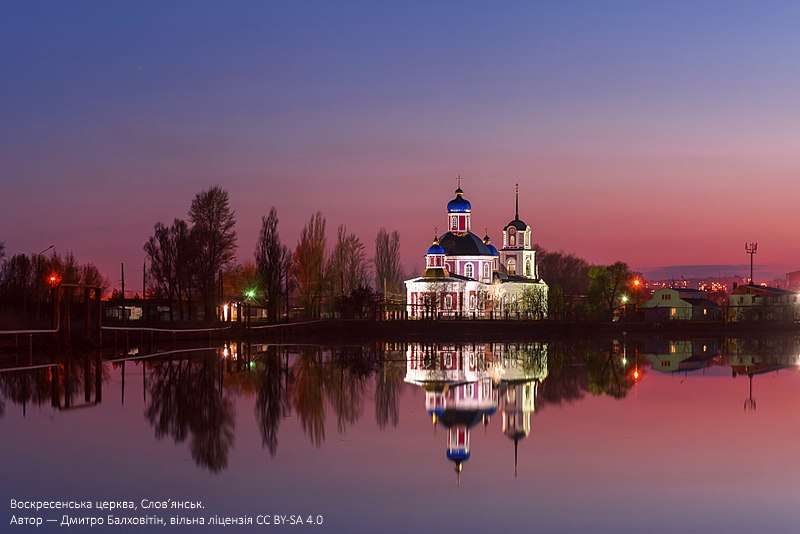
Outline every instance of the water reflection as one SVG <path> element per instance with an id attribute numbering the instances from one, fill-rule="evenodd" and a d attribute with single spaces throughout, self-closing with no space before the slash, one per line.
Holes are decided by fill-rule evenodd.
<path id="1" fill-rule="evenodd" d="M 175 358 L 160 362 L 148 369 L 149 398 L 144 415 L 153 427 L 157 438 L 171 437 L 176 444 L 189 440 L 192 457 L 198 465 L 215 472 L 222 470 L 228 465 L 228 457 L 234 442 L 235 421 L 233 403 L 231 398 L 232 392 L 221 387 L 221 377 L 223 362 L 214 354 L 208 354 L 202 357 Z"/>
<path id="2" fill-rule="evenodd" d="M 446 446 L 446 457 L 453 463 L 459 485 L 464 465 L 471 457 L 471 429 L 480 423 L 486 428 L 499 407 L 502 417 L 502 432 L 514 442 L 514 463 L 516 476 L 519 441 L 530 435 L 530 416 L 534 412 L 537 388 L 547 376 L 547 345 L 539 343 L 521 344 L 424 345 L 415 343 L 408 347 L 406 381 L 425 390 L 425 408 L 434 425 L 439 425 L 447 429 Z"/>
<path id="3" fill-rule="evenodd" d="M 57 412 L 91 408 L 110 401 L 124 406 L 126 382 L 132 373 L 140 377 L 144 416 L 157 440 L 168 439 L 188 449 L 196 465 L 215 474 L 227 469 L 237 441 L 237 405 L 251 405 L 258 433 L 253 435 L 270 459 L 279 455 L 282 428 L 289 419 L 296 420 L 306 441 L 319 449 L 332 432 L 344 435 L 362 421 L 365 410 L 373 410 L 376 431 L 391 431 L 401 423 L 401 404 L 405 390 L 423 394 L 426 413 L 439 433 L 421 439 L 441 439 L 446 463 L 454 467 L 457 482 L 474 452 L 472 434 L 477 426 L 508 439 L 517 475 L 518 456 L 533 431 L 533 416 L 549 407 L 570 405 L 592 395 L 624 399 L 635 388 L 648 388 L 648 372 L 695 379 L 724 375 L 743 381 L 742 396 L 734 400 L 750 412 L 757 408 L 755 392 L 770 386 L 757 376 L 796 367 L 800 361 L 800 338 L 696 339 L 621 339 L 613 340 L 567 340 L 543 343 L 405 344 L 379 343 L 364 345 L 327 347 L 286 345 L 260 345 L 232 342 L 211 350 L 178 351 L 125 360 L 121 358 L 153 349 L 126 348 L 124 354 L 69 354 L 25 368 L 0 370 L 0 417 L 6 419 L 12 406 L 19 406 L 24 416 L 31 405 Z"/>
<path id="4" fill-rule="evenodd" d="M 102 402 L 103 385 L 108 379 L 110 371 L 103 363 L 100 352 L 94 354 L 77 357 L 69 353 L 57 363 L 37 365 L 30 369 L 23 368 L 0 373 L 0 408 L 5 409 L 4 399 L 22 407 L 23 415 L 26 415 L 28 406 L 33 405 L 40 407 L 48 404 L 59 411 L 88 407 Z M 82 390 L 84 399 L 79 399 Z"/>

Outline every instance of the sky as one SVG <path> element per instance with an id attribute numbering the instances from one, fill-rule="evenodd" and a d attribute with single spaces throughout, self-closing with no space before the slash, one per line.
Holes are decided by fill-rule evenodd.
<path id="1" fill-rule="evenodd" d="M 0 238 L 9 253 L 36 253 L 53 244 L 60 253 L 72 251 L 80 262 L 92 261 L 118 287 L 120 262 L 140 270 L 145 255 L 142 249 L 156 222 L 185 218 L 193 195 L 217 183 L 228 191 L 238 219 L 239 261 L 251 260 L 262 216 L 276 206 L 282 240 L 293 248 L 303 226 L 316 210 L 326 216 L 329 244 L 342 223 L 362 238 L 371 256 L 379 227 L 399 231 L 405 269 L 420 268 L 435 227 L 442 228 L 459 173 L 473 209 L 473 230 L 501 242 L 501 229 L 514 215 L 514 183 L 520 183 L 520 217 L 533 228 L 533 240 L 548 250 L 573 252 L 593 263 L 625 261 L 637 270 L 666 265 L 747 265 L 744 242 L 759 242 L 756 266 L 800 270 L 795 213 L 800 195 L 800 31 L 800 5 L 795 2 L 305 2 L 9 2 L 0 4 Z"/>

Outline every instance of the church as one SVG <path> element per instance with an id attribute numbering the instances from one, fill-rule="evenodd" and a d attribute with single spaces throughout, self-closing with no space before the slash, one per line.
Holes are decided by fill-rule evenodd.
<path id="1" fill-rule="evenodd" d="M 405 281 L 409 318 L 449 317 L 500 318 L 545 318 L 547 313 L 547 285 L 539 278 L 535 251 L 532 247 L 531 227 L 519 219 L 519 189 L 517 184 L 514 219 L 503 228 L 502 247 L 499 251 L 491 242 L 488 233 L 481 239 L 471 231 L 472 205 L 464 196 L 459 175 L 455 197 L 447 205 L 447 231 L 439 237 L 435 231 L 433 242 L 427 252 L 425 270 L 423 276 Z"/>

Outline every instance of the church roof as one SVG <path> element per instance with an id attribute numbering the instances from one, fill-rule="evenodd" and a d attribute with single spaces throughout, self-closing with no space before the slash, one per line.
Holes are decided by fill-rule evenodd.
<path id="1" fill-rule="evenodd" d="M 493 256 L 499 256 L 499 253 L 497 249 L 492 245 L 489 237 L 487 232 L 483 239 L 483 243 L 487 246 L 487 248 Z"/>
<path id="2" fill-rule="evenodd" d="M 494 281 L 498 281 L 501 283 L 507 283 L 511 282 L 514 283 L 537 284 L 542 283 L 541 279 L 530 278 L 520 275 L 512 275 L 504 272 L 497 271 L 493 274 Z"/>
<path id="3" fill-rule="evenodd" d="M 447 208 L 448 213 L 469 213 L 471 210 L 471 203 L 467 200 L 463 198 L 463 192 L 460 188 L 456 190 L 456 197 L 448 203 Z"/>
<path id="4" fill-rule="evenodd" d="M 496 411 L 496 407 L 492 406 L 485 409 L 470 409 L 466 410 L 450 409 L 445 410 L 445 412 L 439 416 L 438 421 L 441 425 L 447 428 L 458 425 L 462 425 L 470 428 L 476 425 L 483 420 L 483 415 L 493 415 Z"/>
<path id="5" fill-rule="evenodd" d="M 448 449 L 447 453 L 447 457 L 449 460 L 459 462 L 468 460 L 470 457 L 470 452 L 462 449 Z"/>
<path id="6" fill-rule="evenodd" d="M 430 246 L 427 252 L 428 255 L 436 254 L 439 255 L 445 255 L 446 253 L 437 240 Z"/>
<path id="7" fill-rule="evenodd" d="M 459 235 L 448 232 L 439 238 L 440 245 L 445 249 L 447 256 L 479 256 L 483 255 L 490 256 L 494 256 L 493 252 L 483 242 L 478 236 L 471 232 Z"/>
<path id="8" fill-rule="evenodd" d="M 516 217 L 515 219 L 509 222 L 503 229 L 504 231 L 513 226 L 513 227 L 517 229 L 517 230 L 524 231 L 527 229 L 527 224 Z"/>
<path id="9" fill-rule="evenodd" d="M 519 219 L 519 186 L 520 185 L 516 184 L 515 212 L 515 219 L 511 221 L 503 228 L 503 232 L 504 231 L 513 226 L 516 230 L 525 231 L 528 226 L 526 223 Z"/>

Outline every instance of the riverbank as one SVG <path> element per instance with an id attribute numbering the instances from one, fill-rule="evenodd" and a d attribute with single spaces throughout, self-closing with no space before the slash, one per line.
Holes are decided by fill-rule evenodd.
<path id="1" fill-rule="evenodd" d="M 393 342 L 420 341 L 443 342 L 553 340 L 574 338 L 587 339 L 607 337 L 661 337 L 666 336 L 678 338 L 751 337 L 763 335 L 800 335 L 800 325 L 792 323 L 742 322 L 735 323 L 715 322 L 676 322 L 655 323 L 633 322 L 575 322 L 508 320 L 394 320 L 390 321 L 323 319 L 279 324 L 209 323 L 159 323 L 133 326 L 111 325 L 103 326 L 101 342 L 88 343 L 73 339 L 71 344 L 67 344 L 53 331 L 28 330 L 23 333 L 0 335 L 0 351 L 12 352 L 40 347 L 77 346 L 112 346 L 134 340 L 185 342 L 189 341 L 224 342 L 229 340 L 274 341 L 324 344 L 328 343 L 384 341 Z"/>

